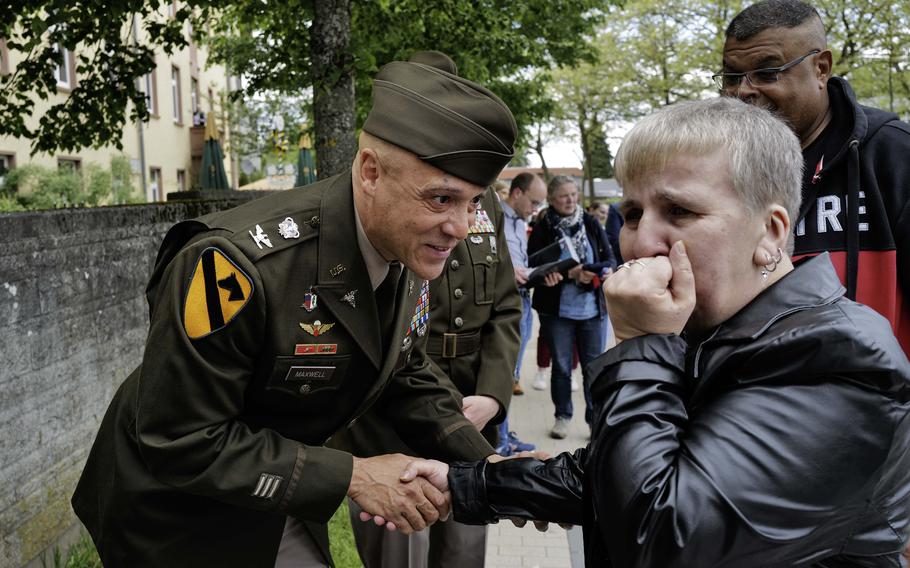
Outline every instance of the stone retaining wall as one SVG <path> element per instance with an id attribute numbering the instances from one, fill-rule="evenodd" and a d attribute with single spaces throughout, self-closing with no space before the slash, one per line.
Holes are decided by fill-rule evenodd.
<path id="1" fill-rule="evenodd" d="M 144 292 L 160 241 L 167 229 L 177 221 L 235 205 L 238 201 L 222 200 L 5 214 L 0 215 L 0 568 L 40 564 L 39 557 L 78 523 L 68 504 L 102 416 L 118 385 L 140 361 L 149 321 Z"/>

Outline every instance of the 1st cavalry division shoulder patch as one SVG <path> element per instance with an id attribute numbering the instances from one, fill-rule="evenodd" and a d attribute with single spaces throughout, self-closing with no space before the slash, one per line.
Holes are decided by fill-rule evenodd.
<path id="1" fill-rule="evenodd" d="M 248 302 L 253 288 L 251 279 L 219 249 L 210 246 L 202 252 L 194 270 L 184 301 L 184 330 L 191 339 L 201 338 L 226 326 Z"/>

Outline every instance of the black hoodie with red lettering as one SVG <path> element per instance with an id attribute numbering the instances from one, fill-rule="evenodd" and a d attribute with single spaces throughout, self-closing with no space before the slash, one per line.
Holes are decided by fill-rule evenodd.
<path id="1" fill-rule="evenodd" d="M 806 172 L 803 188 L 803 199 L 796 227 L 794 259 L 830 251 L 832 261 L 850 297 L 871 307 L 888 319 L 905 352 L 910 354 L 910 126 L 891 113 L 857 104 L 854 93 L 846 80 L 835 76 L 827 83 L 833 119 L 817 141 L 803 150 Z"/>

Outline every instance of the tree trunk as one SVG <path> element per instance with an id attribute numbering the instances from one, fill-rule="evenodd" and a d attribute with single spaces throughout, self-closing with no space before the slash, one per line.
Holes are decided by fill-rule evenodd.
<path id="1" fill-rule="evenodd" d="M 535 150 L 540 158 L 544 182 L 549 183 L 551 176 L 543 154 L 542 127 L 539 123 L 537 126 L 537 135 L 535 141 Z"/>
<path id="2" fill-rule="evenodd" d="M 580 135 L 583 162 L 582 167 L 584 179 L 583 184 L 587 181 L 589 198 L 588 205 L 595 200 L 594 185 L 592 171 L 592 160 L 589 135 L 592 130 L 586 127 L 586 114 L 583 110 L 579 109 L 578 127 Z M 580 188 L 584 193 L 584 187 Z"/>
<path id="3" fill-rule="evenodd" d="M 348 170 L 353 162 L 357 146 L 354 138 L 355 124 L 355 104 L 352 56 L 349 51 L 351 31 L 350 0 L 320 0 L 314 3 L 315 9 L 310 41 L 310 51 L 314 81 L 314 109 L 315 139 L 318 179 L 322 179 Z"/>

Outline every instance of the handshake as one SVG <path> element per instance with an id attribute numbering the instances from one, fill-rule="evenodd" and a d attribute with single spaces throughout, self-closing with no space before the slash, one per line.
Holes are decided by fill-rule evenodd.
<path id="1" fill-rule="evenodd" d="M 352 477 L 347 495 L 363 509 L 359 516 L 362 522 L 370 521 L 391 531 L 398 530 L 407 535 L 422 530 L 439 520 L 445 521 L 450 514 L 452 500 L 448 484 L 449 465 L 435 460 L 426 460 L 398 454 L 390 454 L 369 458 L 355 458 Z M 522 452 L 509 458 L 505 458 L 496 454 L 489 456 L 488 461 L 494 462 L 514 457 L 532 457 L 546 460 L 549 456 L 543 452 Z"/>

